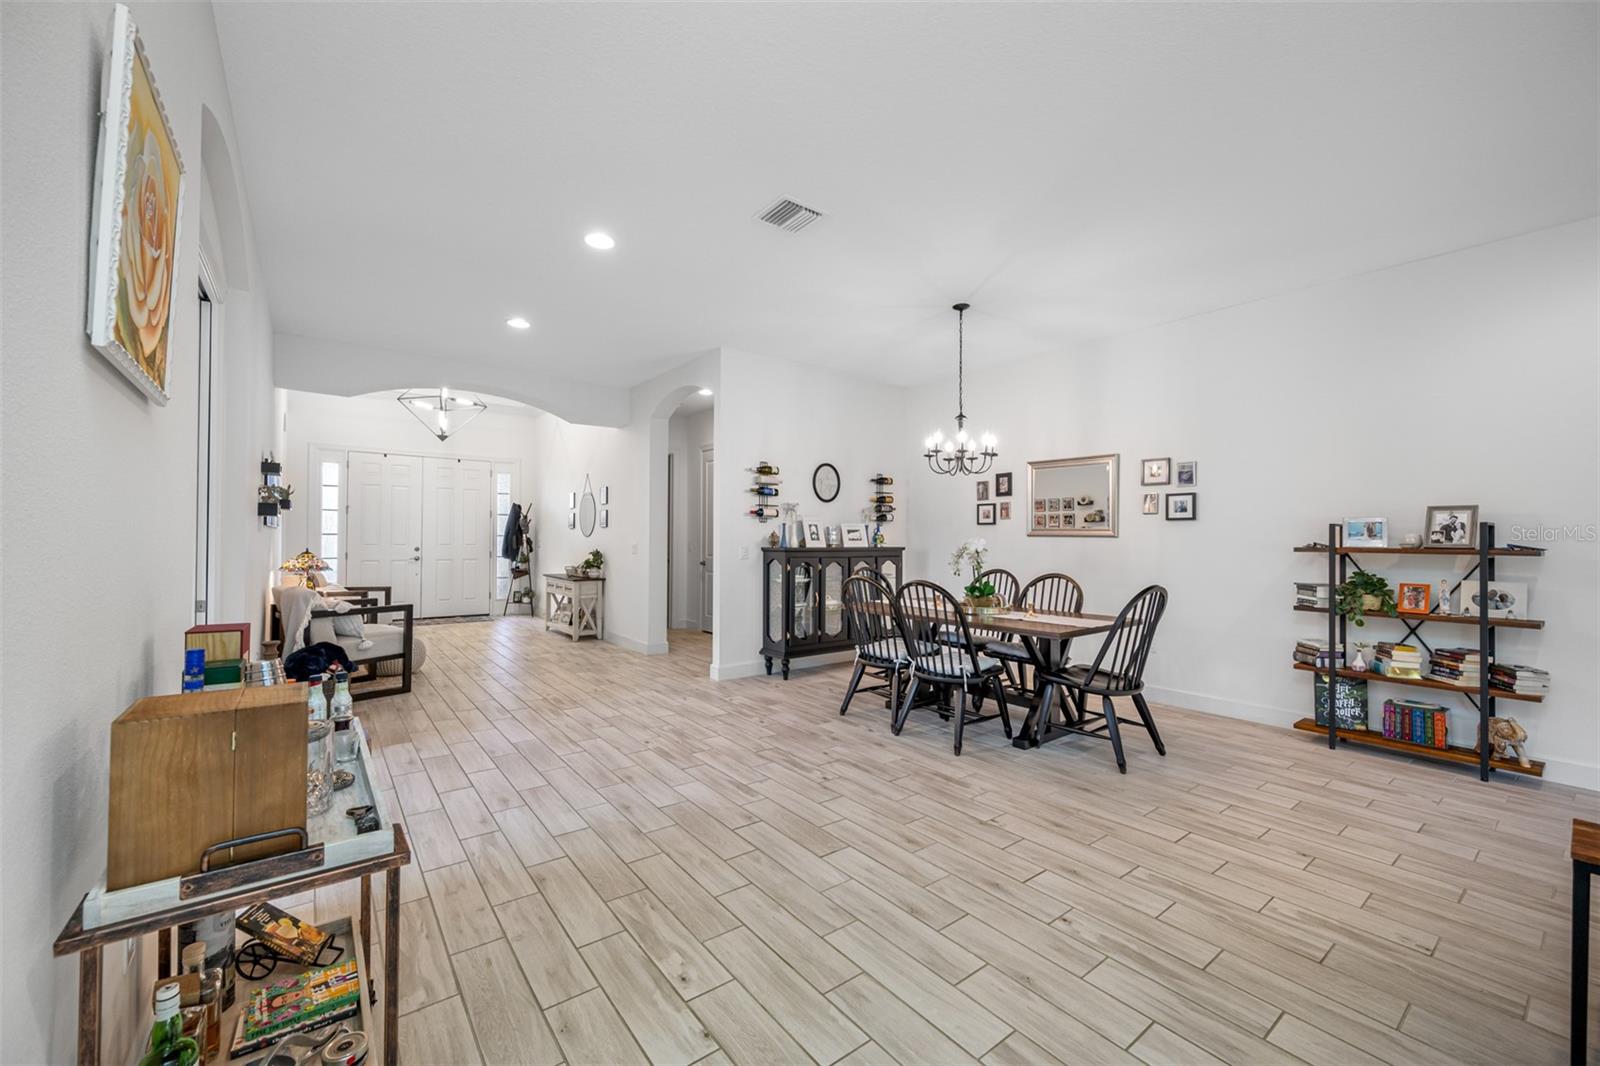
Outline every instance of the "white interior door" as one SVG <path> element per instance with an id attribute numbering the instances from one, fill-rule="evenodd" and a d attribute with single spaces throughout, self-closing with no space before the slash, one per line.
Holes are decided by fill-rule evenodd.
<path id="1" fill-rule="evenodd" d="M 426 458 L 423 467 L 424 490 L 421 588 L 417 614 L 432 617 L 487 614 L 493 580 L 494 534 L 491 465 L 488 461 Z"/>
<path id="2" fill-rule="evenodd" d="M 701 594 L 702 630 L 709 633 L 713 628 L 713 603 L 712 590 L 714 581 L 713 518 L 714 453 L 711 447 L 701 449 L 701 513 L 700 517 L 701 535 Z"/>
<path id="3" fill-rule="evenodd" d="M 421 578 L 423 493 L 422 460 L 415 456 L 351 451 L 348 462 L 348 529 L 344 583 L 352 585 L 387 585 L 392 587 L 392 602 L 418 604 Z"/>

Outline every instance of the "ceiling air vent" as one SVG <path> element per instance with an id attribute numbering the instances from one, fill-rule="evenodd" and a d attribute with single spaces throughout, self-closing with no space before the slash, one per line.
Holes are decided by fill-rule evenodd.
<path id="1" fill-rule="evenodd" d="M 757 216 L 758 220 L 792 233 L 801 231 L 823 216 L 820 212 L 785 198 L 777 201 Z"/>

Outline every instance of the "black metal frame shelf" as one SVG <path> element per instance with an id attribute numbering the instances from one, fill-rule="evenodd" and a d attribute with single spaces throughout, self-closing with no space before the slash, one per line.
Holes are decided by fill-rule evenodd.
<path id="1" fill-rule="evenodd" d="M 1501 628 L 1543 629 L 1544 623 L 1538 620 L 1490 618 L 1485 610 L 1478 615 L 1420 614 L 1400 613 L 1392 617 L 1406 625 L 1406 632 L 1397 644 L 1414 638 L 1433 654 L 1418 630 L 1429 622 L 1477 625 L 1480 681 L 1476 687 L 1460 686 L 1428 678 L 1405 678 L 1339 668 L 1333 672 L 1339 677 L 1455 692 L 1467 699 L 1479 713 L 1477 751 L 1467 748 L 1433 749 L 1420 745 L 1373 744 L 1371 732 L 1357 737 L 1358 731 L 1339 731 L 1331 690 L 1326 733 L 1330 750 L 1336 748 L 1341 737 L 1378 747 L 1461 764 L 1463 752 L 1474 756 L 1481 780 L 1487 781 L 1492 770 L 1510 768 L 1502 761 L 1493 759 L 1488 728 L 1498 699 L 1542 703 L 1543 696 L 1495 689 L 1490 682 L 1496 649 L 1496 631 Z M 1476 548 L 1408 548 L 1346 547 L 1339 544 L 1340 524 L 1329 524 L 1327 544 L 1296 546 L 1295 553 L 1325 555 L 1328 568 L 1329 603 L 1326 608 L 1298 605 L 1293 609 L 1327 616 L 1329 656 L 1346 644 L 1347 622 L 1338 612 L 1334 592 L 1347 578 L 1352 566 L 1362 571 L 1357 555 L 1469 557 L 1477 561 L 1454 585 L 1452 593 L 1476 577 L 1480 603 L 1486 603 L 1498 558 L 1542 557 L 1545 549 L 1496 547 L 1494 523 L 1480 522 Z M 1328 670 L 1298 662 L 1294 668 L 1326 677 Z M 1313 723 L 1297 723 L 1297 727 L 1314 733 L 1324 731 Z M 1368 614 L 1369 620 L 1391 616 Z"/>

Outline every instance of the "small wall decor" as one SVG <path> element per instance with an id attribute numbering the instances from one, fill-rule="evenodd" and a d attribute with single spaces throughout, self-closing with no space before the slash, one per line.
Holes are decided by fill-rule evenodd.
<path id="1" fill-rule="evenodd" d="M 590 478 L 586 474 L 583 491 L 579 498 L 577 513 L 579 531 L 586 537 L 592 536 L 597 526 L 598 509 L 595 495 L 592 489 Z"/>
<path id="2" fill-rule="evenodd" d="M 1184 461 L 1176 464 L 1175 471 L 1175 484 L 1181 487 L 1192 487 L 1196 486 L 1197 466 L 1196 461 Z"/>
<path id="3" fill-rule="evenodd" d="M 1143 496 L 1142 513 L 1146 515 L 1156 515 L 1160 513 L 1160 493 L 1145 493 Z"/>
<path id="4" fill-rule="evenodd" d="M 1341 527 L 1343 544 L 1347 547 L 1387 547 L 1387 526 L 1386 519 L 1381 517 L 1344 519 Z"/>
<path id="5" fill-rule="evenodd" d="M 831 502 L 837 498 L 840 488 L 840 477 L 837 469 L 832 463 L 824 462 L 816 467 L 813 474 L 813 491 L 819 501 L 826 503 Z"/>
<path id="6" fill-rule="evenodd" d="M 1009 497 L 1013 495 L 1013 476 L 1011 472 L 996 473 L 994 483 L 994 496 L 999 497 Z"/>
<path id="7" fill-rule="evenodd" d="M 1434 548 L 1465 547 L 1475 547 L 1477 543 L 1478 527 L 1478 505 L 1432 505 L 1426 509 L 1425 532 L 1425 546 Z"/>
<path id="8" fill-rule="evenodd" d="M 990 497 L 990 486 L 988 481 L 985 479 L 976 482 L 976 499 L 979 501 L 987 501 Z"/>
<path id="9" fill-rule="evenodd" d="M 998 502 L 998 518 L 1001 520 L 1009 520 L 1011 517 L 1011 502 L 1008 500 Z"/>
<path id="10" fill-rule="evenodd" d="M 92 345 L 158 404 L 166 405 L 171 312 L 185 180 L 183 162 L 141 39 L 127 6 L 118 3 L 114 9 L 110 53 L 106 64 L 93 198 L 87 331 Z"/>
<path id="11" fill-rule="evenodd" d="M 778 502 L 780 481 L 779 468 L 761 459 L 755 466 L 750 469 L 753 475 L 753 482 L 748 491 L 756 497 L 747 513 L 762 523 L 779 517 L 780 513 Z M 787 542 L 787 536 L 780 538 Z"/>
<path id="12" fill-rule="evenodd" d="M 814 546 L 823 544 L 824 540 L 823 532 L 820 523 L 814 521 L 806 522 L 806 528 L 805 544 Z"/>
<path id="13" fill-rule="evenodd" d="M 602 486 L 599 495 L 599 503 L 603 506 L 607 506 L 609 503 L 609 486 Z"/>
<path id="14" fill-rule="evenodd" d="M 293 488 L 281 482 L 282 465 L 270 454 L 261 462 L 260 467 L 263 482 L 258 488 L 257 514 L 268 528 L 277 528 L 280 524 L 279 512 L 291 509 Z"/>
<path id="15" fill-rule="evenodd" d="M 1191 521 L 1196 519 L 1197 511 L 1197 494 L 1192 492 L 1184 493 L 1167 493 L 1166 498 L 1166 519 L 1170 521 Z"/>
<path id="16" fill-rule="evenodd" d="M 992 502 L 976 504 L 976 520 L 978 525 L 996 525 L 996 505 Z"/>
<path id="17" fill-rule="evenodd" d="M 1170 484 L 1170 458 L 1154 458 L 1142 460 L 1142 485 L 1165 485 Z"/>
<path id="18" fill-rule="evenodd" d="M 599 522 L 600 528 L 609 528 L 609 508 L 602 508 L 600 512 L 600 517 Z"/>

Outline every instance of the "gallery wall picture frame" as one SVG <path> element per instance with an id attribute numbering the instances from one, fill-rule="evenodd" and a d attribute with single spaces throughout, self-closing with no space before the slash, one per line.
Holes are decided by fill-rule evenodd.
<path id="1" fill-rule="evenodd" d="M 812 482 L 814 494 L 820 502 L 829 503 L 836 499 L 839 493 L 841 482 L 838 470 L 832 463 L 822 462 L 814 469 Z"/>
<path id="2" fill-rule="evenodd" d="M 987 479 L 976 481 L 976 497 L 978 501 L 987 501 L 990 497 L 990 486 Z"/>
<path id="3" fill-rule="evenodd" d="M 1476 548 L 1478 535 L 1478 505 L 1431 505 L 1426 508 L 1423 539 L 1425 548 Z"/>
<path id="4" fill-rule="evenodd" d="M 1161 512 L 1161 494 L 1157 492 L 1143 494 L 1142 513 L 1146 515 L 1159 515 Z"/>
<path id="5" fill-rule="evenodd" d="M 171 326 L 186 185 L 184 164 L 142 40 L 127 5 L 117 4 L 113 12 L 111 47 L 105 69 L 93 191 L 87 331 L 91 344 L 158 405 L 167 404 Z"/>
<path id="6" fill-rule="evenodd" d="M 599 495 L 599 503 L 603 506 L 609 505 L 609 486 L 602 486 Z"/>
<path id="7" fill-rule="evenodd" d="M 1009 497 L 1013 495 L 1013 474 L 1009 472 L 995 474 L 994 487 L 994 496 L 999 497 Z"/>
<path id="8" fill-rule="evenodd" d="M 1171 457 L 1143 459 L 1141 463 L 1141 484 L 1145 486 L 1158 485 L 1167 485 L 1171 483 Z"/>
<path id="9" fill-rule="evenodd" d="M 1383 517 L 1365 517 L 1363 518 L 1345 518 L 1341 525 L 1341 533 L 1344 547 L 1388 547 L 1387 519 Z"/>
<path id="10" fill-rule="evenodd" d="M 1194 521 L 1197 516 L 1197 494 L 1193 492 L 1169 493 L 1166 496 L 1165 518 L 1169 521 Z"/>
<path id="11" fill-rule="evenodd" d="M 576 510 L 569 512 L 568 519 L 568 529 L 576 529 L 577 520 Z"/>
<path id="12" fill-rule="evenodd" d="M 992 502 L 976 504 L 976 521 L 978 525 L 996 525 L 996 505 Z"/>
<path id="13" fill-rule="evenodd" d="M 609 528 L 609 508 L 602 508 L 600 511 L 600 515 L 599 522 L 600 528 Z"/>
<path id="14" fill-rule="evenodd" d="M 1193 461 L 1182 461 L 1177 463 L 1174 469 L 1175 484 L 1180 487 L 1187 488 L 1193 488 L 1197 482 L 1197 463 Z"/>
<path id="15" fill-rule="evenodd" d="M 1012 517 L 1011 508 L 1011 501 L 1005 500 L 998 503 L 998 518 L 1003 521 L 1008 520 Z"/>

